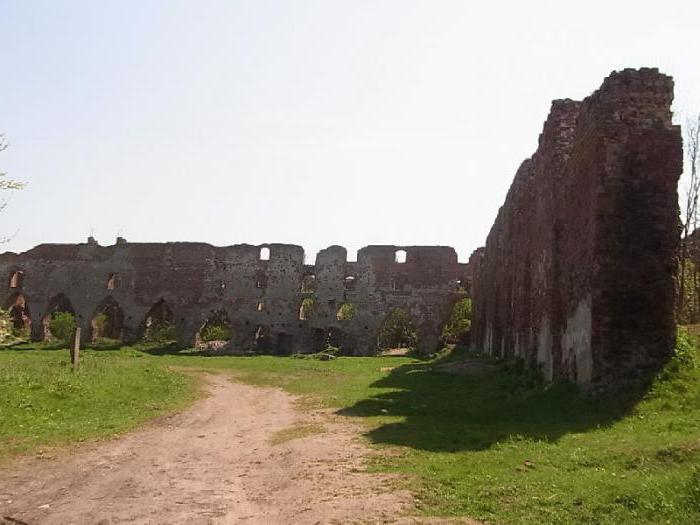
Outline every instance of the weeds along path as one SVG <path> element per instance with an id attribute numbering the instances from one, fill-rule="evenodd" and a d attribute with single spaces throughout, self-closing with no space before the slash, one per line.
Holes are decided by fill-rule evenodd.
<path id="1" fill-rule="evenodd" d="M 255 387 L 231 382 L 224 375 L 205 375 L 204 382 L 208 395 L 185 412 L 168 417 L 118 439 L 89 444 L 52 452 L 52 457 L 43 456 L 21 458 L 4 465 L 0 483 L 0 523 L 54 524 L 83 523 L 296 523 L 417 523 L 412 519 L 400 518 L 412 509 L 412 499 L 408 492 L 395 490 L 395 480 L 387 476 L 363 472 L 363 459 L 369 451 L 357 438 L 359 430 L 342 418 L 323 411 L 303 413 L 294 407 L 294 398 L 280 390 Z"/>

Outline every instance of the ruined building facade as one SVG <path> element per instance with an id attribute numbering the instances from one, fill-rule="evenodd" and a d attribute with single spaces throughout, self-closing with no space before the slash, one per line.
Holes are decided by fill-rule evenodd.
<path id="1" fill-rule="evenodd" d="M 99 315 L 107 315 L 108 336 L 131 342 L 140 339 L 149 323 L 159 319 L 175 325 L 182 343 L 194 343 L 200 330 L 209 320 L 225 320 L 232 330 L 231 348 L 282 353 L 320 351 L 328 342 L 350 354 L 372 354 L 376 349 L 376 334 L 384 318 L 396 307 L 410 313 L 422 350 L 434 350 L 454 302 L 466 295 L 467 265 L 458 263 L 455 250 L 448 247 L 369 246 L 359 250 L 356 262 L 348 262 L 345 248 L 334 245 L 318 253 L 314 266 L 305 264 L 304 250 L 299 246 L 285 244 L 214 246 L 202 243 L 128 243 L 121 238 L 114 246 L 101 246 L 92 240 L 78 245 L 41 245 L 21 254 L 7 253 L 0 255 L 0 276 L 6 276 L 5 308 L 10 310 L 16 325 L 29 327 L 34 339 L 44 339 L 48 320 L 55 311 L 71 311 L 87 340 L 94 331 L 93 320 Z M 349 319 L 338 319 L 338 312 L 345 303 L 353 305 L 354 315 Z M 304 311 L 303 302 L 311 298 L 314 306 Z"/>
<path id="2" fill-rule="evenodd" d="M 35 339 L 44 336 L 46 317 L 60 309 L 73 311 L 88 335 L 93 317 L 110 312 L 109 332 L 128 341 L 138 339 L 155 316 L 177 325 L 183 341 L 193 341 L 209 318 L 226 318 L 233 328 L 233 347 L 256 347 L 282 353 L 315 351 L 330 342 L 352 354 L 372 354 L 378 329 L 386 315 L 398 306 L 409 312 L 418 331 L 420 349 L 434 351 L 453 304 L 466 295 L 470 281 L 473 300 L 472 345 L 500 357 L 518 357 L 543 370 L 546 379 L 568 378 L 590 388 L 606 388 L 658 369 L 672 353 L 675 340 L 674 294 L 679 236 L 677 183 L 682 169 L 681 130 L 671 122 L 673 80 L 653 69 L 615 71 L 584 101 L 558 100 L 553 103 L 535 154 L 521 165 L 483 248 L 476 250 L 467 265 L 458 263 L 454 249 L 445 247 L 369 246 L 359 251 L 357 262 L 348 262 L 345 249 L 335 245 L 319 253 L 313 266 L 305 264 L 302 247 L 282 244 L 217 247 L 199 243 L 136 244 L 122 242 L 104 248 L 93 242 L 80 245 L 41 245 L 23 254 L 0 255 L 0 272 L 7 280 L 5 308 L 10 308 L 16 324 L 29 326 Z M 343 304 L 354 304 L 355 314 L 350 320 L 337 318 Z M 313 298 L 313 314 L 302 307 L 305 298 Z"/>
<path id="3" fill-rule="evenodd" d="M 521 165 L 483 248 L 472 254 L 474 315 L 473 338 L 476 345 L 497 356 L 517 356 L 542 367 L 547 379 L 568 378 L 592 388 L 606 388 L 658 369 L 672 353 L 675 340 L 674 292 L 679 234 L 677 183 L 682 170 L 682 145 L 680 129 L 672 124 L 673 80 L 654 69 L 617 71 L 606 78 L 599 90 L 581 102 L 559 99 L 553 103 L 535 154 Z"/>

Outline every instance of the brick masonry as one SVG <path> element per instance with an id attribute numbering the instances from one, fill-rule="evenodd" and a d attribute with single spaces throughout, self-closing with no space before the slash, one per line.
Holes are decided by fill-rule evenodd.
<path id="1" fill-rule="evenodd" d="M 483 248 L 476 250 L 468 262 L 473 273 L 474 322 L 473 337 L 474 344 L 497 356 L 516 356 L 542 368 L 547 379 L 569 378 L 588 388 L 609 388 L 659 368 L 672 353 L 675 341 L 674 295 L 679 228 L 677 184 L 682 170 L 682 145 L 680 129 L 672 124 L 673 80 L 654 69 L 627 70 L 612 73 L 597 91 L 581 102 L 570 100 L 554 100 L 534 155 L 522 163 Z"/>
<path id="2" fill-rule="evenodd" d="M 113 246 L 100 246 L 92 239 L 86 244 L 69 245 L 43 244 L 21 254 L 7 253 L 0 255 L 0 275 L 6 276 L 4 308 L 25 304 L 28 323 L 36 340 L 44 337 L 44 319 L 61 303 L 60 308 L 73 310 L 86 338 L 91 338 L 91 320 L 108 306 L 119 311 L 120 323 L 119 335 L 127 341 L 135 341 L 143 335 L 146 319 L 153 310 L 167 311 L 169 319 L 178 327 L 183 342 L 193 343 L 206 320 L 223 316 L 229 320 L 235 334 L 231 346 L 239 349 L 257 347 L 264 341 L 265 350 L 282 353 L 319 351 L 329 337 L 349 354 L 371 354 L 375 351 L 377 330 L 388 313 L 399 306 L 409 312 L 418 333 L 420 350 L 435 351 L 444 324 L 455 301 L 467 295 L 463 290 L 469 278 L 466 264 L 458 263 L 456 252 L 451 247 L 395 246 L 369 246 L 359 250 L 357 262 L 348 262 L 345 247 L 332 246 L 319 252 L 314 265 L 306 265 L 303 247 L 288 244 L 244 245 L 217 247 L 202 243 L 129 243 L 120 238 Z M 352 320 L 337 320 L 337 312 L 344 303 L 354 303 L 356 312 Z M 300 319 L 301 302 L 307 297 L 314 298 L 315 307 L 308 319 Z M 405 262 L 395 262 L 399 251 L 405 251 Z M 21 308 L 14 307 L 15 315 L 21 321 Z M 268 249 L 269 260 L 260 259 Z M 256 333 L 265 336 L 256 342 Z"/>

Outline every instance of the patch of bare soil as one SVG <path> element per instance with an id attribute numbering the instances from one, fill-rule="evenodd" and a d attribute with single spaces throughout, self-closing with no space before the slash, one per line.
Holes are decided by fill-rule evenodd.
<path id="1" fill-rule="evenodd" d="M 399 523 L 438 523 L 407 517 L 415 505 L 409 492 L 395 489 L 396 478 L 364 472 L 363 458 L 372 453 L 357 437 L 361 431 L 346 419 L 319 410 L 304 414 L 294 407 L 294 398 L 280 390 L 231 383 L 225 376 L 207 375 L 204 383 L 209 395 L 185 412 L 171 416 L 118 439 L 79 446 L 57 452 L 53 458 L 24 457 L 3 465 L 0 481 L 0 523 L 28 524 L 203 523 L 282 524 Z"/>

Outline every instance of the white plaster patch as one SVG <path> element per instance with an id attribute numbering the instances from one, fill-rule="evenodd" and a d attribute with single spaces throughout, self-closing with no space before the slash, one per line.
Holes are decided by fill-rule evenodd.
<path id="1" fill-rule="evenodd" d="M 543 374 L 545 380 L 551 382 L 553 378 L 552 355 L 552 338 L 550 320 L 546 316 L 541 319 L 539 333 L 538 332 L 537 362 L 542 368 Z"/>
<path id="2" fill-rule="evenodd" d="M 593 361 L 591 345 L 592 321 L 592 298 L 589 293 L 578 305 L 573 315 L 567 319 L 566 328 L 562 338 L 562 358 L 565 363 L 569 361 L 575 356 L 576 364 L 576 379 L 578 384 L 582 385 L 586 385 L 590 383 L 592 377 Z"/>

